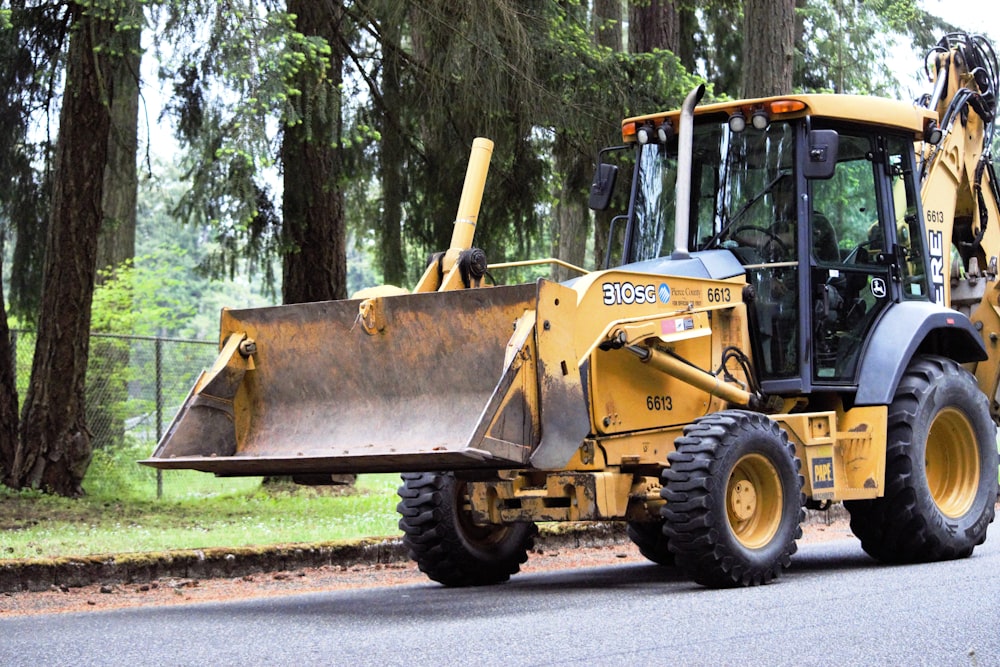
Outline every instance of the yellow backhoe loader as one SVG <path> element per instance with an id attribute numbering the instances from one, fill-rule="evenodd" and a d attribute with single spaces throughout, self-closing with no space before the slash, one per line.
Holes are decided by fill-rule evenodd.
<path id="1" fill-rule="evenodd" d="M 795 551 L 805 510 L 843 501 L 865 552 L 884 562 L 920 562 L 967 557 L 985 540 L 998 495 L 997 419 L 1000 414 L 1000 289 L 997 282 L 1000 229 L 997 183 L 990 155 L 998 80 L 997 58 L 987 40 L 951 33 L 927 59 L 933 91 L 915 103 L 843 95 L 792 95 L 700 105 L 703 87 L 691 92 L 680 110 L 629 118 L 622 123 L 623 146 L 602 151 L 589 199 L 594 209 L 606 209 L 620 171 L 606 155 L 627 163 L 628 209 L 613 227 L 621 263 L 560 282 L 495 287 L 473 237 L 493 144 L 475 141 L 450 249 L 436 257 L 411 295 L 380 288 L 350 300 L 222 312 L 219 360 L 199 380 L 146 465 L 231 475 L 290 475 L 305 483 L 321 483 L 335 473 L 401 472 L 399 523 L 412 556 L 431 579 L 453 587 L 506 581 L 526 559 L 539 521 L 621 521 L 644 555 L 711 587 L 758 585 L 781 575 Z"/>

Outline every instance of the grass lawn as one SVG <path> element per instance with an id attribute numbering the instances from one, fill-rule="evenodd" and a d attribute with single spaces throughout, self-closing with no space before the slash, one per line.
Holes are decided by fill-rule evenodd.
<path id="1" fill-rule="evenodd" d="M 395 491 L 400 482 L 398 474 L 360 475 L 353 493 L 342 493 L 342 487 L 300 487 L 293 485 L 264 490 L 258 478 L 215 478 L 208 474 L 185 471 L 165 471 L 163 475 L 163 497 L 155 499 L 155 473 L 147 469 L 140 470 L 144 482 L 138 486 L 129 480 L 101 473 L 101 462 L 97 460 L 84 485 L 88 495 L 77 499 L 59 498 L 32 491 L 16 492 L 0 485 L 0 559 L 45 558 L 98 554 L 304 542 L 321 542 L 354 538 L 398 535 Z"/>

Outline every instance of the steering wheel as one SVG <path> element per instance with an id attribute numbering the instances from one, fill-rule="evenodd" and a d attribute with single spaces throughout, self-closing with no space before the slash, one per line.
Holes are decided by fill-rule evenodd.
<path id="1" fill-rule="evenodd" d="M 871 264 L 870 253 L 873 243 L 870 241 L 866 241 L 856 245 L 842 262 L 846 264 Z"/>
<path id="2" fill-rule="evenodd" d="M 764 258 L 771 262 L 781 261 L 791 255 L 789 246 L 771 229 L 755 225 L 743 225 L 732 230 L 729 236 L 741 246 L 747 246 L 756 248 Z M 761 235 L 767 238 L 762 243 L 741 239 L 740 235 L 748 232 Z"/>

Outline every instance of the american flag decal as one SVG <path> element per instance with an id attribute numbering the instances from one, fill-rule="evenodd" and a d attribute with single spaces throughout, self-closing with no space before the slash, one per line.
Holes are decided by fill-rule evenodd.
<path id="1" fill-rule="evenodd" d="M 664 320 L 661 321 L 661 330 L 663 334 L 670 334 L 693 329 L 694 327 L 694 322 L 692 317 L 685 317 L 684 318 L 680 318 Z"/>

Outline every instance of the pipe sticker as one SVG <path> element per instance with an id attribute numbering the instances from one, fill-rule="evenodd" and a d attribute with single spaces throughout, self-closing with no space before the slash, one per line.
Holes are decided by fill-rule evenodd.
<path id="1" fill-rule="evenodd" d="M 691 330 L 694 329 L 694 319 L 690 317 L 683 317 L 685 318 L 670 319 L 661 321 L 661 332 L 664 334 L 672 334 L 681 331 Z"/>

